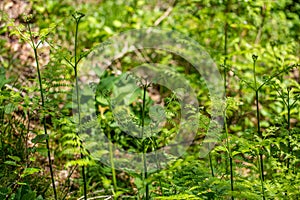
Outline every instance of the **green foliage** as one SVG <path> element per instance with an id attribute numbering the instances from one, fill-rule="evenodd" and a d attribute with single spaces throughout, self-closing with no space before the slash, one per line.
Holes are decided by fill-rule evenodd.
<path id="1" fill-rule="evenodd" d="M 299 54 L 300 3 L 293 1 L 284 0 L 274 1 L 207 1 L 193 0 L 179 1 L 111 0 L 95 1 L 90 0 L 42 1 L 31 0 L 28 4 L 31 15 L 10 18 L 15 14 L 7 9 L 18 1 L 5 1 L 0 3 L 0 183 L 0 199 L 20 200 L 33 199 L 38 200 L 55 198 L 55 183 L 58 199 L 98 198 L 169 199 L 298 199 L 300 195 L 300 167 Z M 178 55 L 158 49 L 142 49 L 122 55 L 105 70 L 96 71 L 90 76 L 101 81 L 89 84 L 96 96 L 86 106 L 96 110 L 96 116 L 74 114 L 74 86 L 78 77 L 77 72 L 86 68 L 80 64 L 93 49 L 113 35 L 127 30 L 146 27 L 154 27 L 177 31 L 201 44 L 213 59 L 225 77 L 226 105 L 223 115 L 226 127 L 215 148 L 204 158 L 198 158 L 202 143 L 211 122 L 212 104 L 209 91 L 204 79 L 192 65 Z M 116 146 L 128 152 L 146 153 L 162 148 L 171 142 L 182 126 L 187 133 L 192 127 L 180 124 L 182 106 L 176 93 L 154 81 L 145 85 L 145 79 L 134 75 L 134 69 L 142 64 L 157 63 L 170 67 L 163 74 L 176 80 L 185 80 L 195 93 L 199 104 L 199 129 L 187 151 L 179 158 L 171 158 L 166 167 L 153 172 L 147 170 L 148 165 L 143 165 L 143 173 L 124 172 L 115 168 L 118 152 Z M 92 152 L 88 151 L 97 147 L 98 143 L 87 139 L 99 135 L 105 135 L 110 144 L 109 149 Z M 109 166 L 94 157 L 109 155 Z M 187 116 L 193 116 L 197 111 L 190 109 Z M 125 130 L 119 126 L 120 121 L 127 125 Z M 138 138 L 142 131 L 146 138 Z M 186 119 L 194 123 L 194 117 Z M 127 135 L 129 129 L 133 135 Z M 48 166 L 53 165 L 53 172 Z M 158 169 L 161 163 L 156 163 Z M 85 101 L 84 94 L 81 101 Z"/>

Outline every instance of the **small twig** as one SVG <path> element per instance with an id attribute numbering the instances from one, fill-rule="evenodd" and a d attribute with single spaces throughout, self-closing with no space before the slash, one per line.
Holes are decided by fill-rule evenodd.
<path id="1" fill-rule="evenodd" d="M 112 199 L 112 195 L 108 196 L 106 195 L 102 195 L 104 196 L 98 196 L 89 198 L 86 200 L 93 200 L 105 198 L 104 200 L 107 200 Z M 78 199 L 79 200 L 83 200 L 84 198 L 84 196 L 83 196 Z"/>
<path id="2" fill-rule="evenodd" d="M 262 31 L 265 21 L 266 15 L 266 11 L 265 13 L 266 9 L 266 5 L 263 5 L 261 8 L 261 13 L 262 19 L 257 35 L 255 40 L 255 44 L 259 44 L 257 43 L 259 42 L 261 37 Z"/>
<path id="3" fill-rule="evenodd" d="M 73 62 L 72 64 L 65 56 L 64 59 L 68 64 L 74 68 Z"/>
<path id="4" fill-rule="evenodd" d="M 8 84 L 5 84 L 5 87 L 11 90 L 20 94 L 22 96 L 20 97 L 25 97 L 26 95 L 26 93 L 21 91 L 18 89 Z"/>
<path id="5" fill-rule="evenodd" d="M 151 63 L 151 59 L 146 55 L 144 55 L 144 54 L 140 49 L 136 47 L 135 54 L 136 52 L 136 56 L 137 55 L 147 63 Z"/>
<path id="6" fill-rule="evenodd" d="M 169 7 L 163 14 L 164 15 L 162 15 L 154 22 L 154 26 L 158 26 L 161 22 L 169 16 L 177 3 L 177 0 L 175 0 L 172 6 Z"/>
<path id="7" fill-rule="evenodd" d="M 67 181 L 66 186 L 65 184 L 62 190 L 62 192 L 66 190 L 66 193 L 62 199 L 64 200 L 66 197 L 68 193 L 68 191 L 70 187 L 70 179 L 76 169 L 77 169 L 78 165 L 75 165 L 73 169 L 71 169 L 69 174 L 67 178 Z"/>

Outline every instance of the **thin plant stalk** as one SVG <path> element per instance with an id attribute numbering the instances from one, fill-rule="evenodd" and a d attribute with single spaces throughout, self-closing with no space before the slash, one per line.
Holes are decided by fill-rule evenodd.
<path id="1" fill-rule="evenodd" d="M 63 189 L 63 191 L 66 191 L 64 195 L 60 199 L 64 200 L 66 199 L 68 194 L 70 191 L 71 187 L 70 183 L 71 181 L 70 179 L 76 169 L 77 169 L 78 165 L 76 165 L 72 168 L 74 169 L 71 169 L 69 174 L 66 180 L 65 185 Z"/>
<path id="2" fill-rule="evenodd" d="M 287 105 L 288 111 L 288 123 L 287 127 L 289 135 L 288 148 L 290 156 L 291 155 L 293 155 L 293 153 L 291 145 L 291 131 L 290 133 L 291 125 L 291 109 L 294 107 L 298 100 L 297 98 L 293 101 L 295 102 L 290 103 L 290 94 L 291 88 L 289 88 L 287 89 L 288 93 Z M 290 158 L 288 158 L 287 165 L 288 171 L 290 168 Z M 295 167 L 293 167 L 293 173 L 295 173 Z"/>
<path id="3" fill-rule="evenodd" d="M 209 154 L 209 158 L 211 173 L 212 177 L 214 177 L 214 171 L 212 163 L 211 151 Z"/>
<path id="4" fill-rule="evenodd" d="M 75 80 L 76 96 L 77 104 L 78 116 L 78 120 L 79 132 L 77 132 L 78 137 L 81 131 L 81 121 L 80 102 L 79 92 L 78 75 L 78 64 L 81 59 L 81 56 L 79 59 L 77 55 L 78 37 L 78 28 L 81 18 L 84 17 L 84 14 L 80 13 L 76 13 L 72 15 L 75 20 L 76 24 L 75 34 L 74 43 L 75 41 L 74 48 L 74 64 L 67 60 L 69 64 L 73 67 L 75 75 Z M 87 200 L 87 185 L 85 171 L 85 166 L 82 166 L 81 170 L 82 172 L 83 184 L 84 200 Z M 83 153 L 81 151 L 80 156 L 82 160 L 84 157 Z"/>
<path id="5" fill-rule="evenodd" d="M 260 173 L 260 178 L 262 190 L 263 199 L 265 200 L 264 188 L 264 184 L 263 175 L 264 174 Z M 262 172 L 262 167 L 261 169 L 262 164 L 261 166 L 261 161 L 262 160 L 258 159 L 258 164 L 260 172 Z M 258 152 L 259 157 L 260 155 L 262 154 Z"/>
<path id="6" fill-rule="evenodd" d="M 145 189 L 146 195 L 146 200 L 148 200 L 150 199 L 149 194 L 149 186 L 147 182 L 148 175 L 147 168 L 146 153 L 146 149 L 143 142 L 143 164 L 144 170 L 143 175 L 144 181 L 146 181 Z M 143 138 L 144 134 L 145 117 L 145 108 L 146 94 L 148 85 L 146 84 L 144 85 L 143 86 L 143 92 L 142 109 L 142 133 L 141 138 Z"/>
<path id="7" fill-rule="evenodd" d="M 291 137 L 290 131 L 291 125 L 291 110 L 295 105 L 295 104 L 297 101 L 297 99 L 293 100 L 295 101 L 291 103 L 290 100 L 291 95 L 290 97 L 291 87 L 287 88 L 287 100 L 285 100 L 284 94 L 275 87 L 276 90 L 280 96 L 284 104 L 287 108 L 287 127 L 289 139 L 288 140 L 288 152 L 291 156 L 293 153 L 291 147 L 291 141 L 290 137 Z M 289 172 L 290 166 L 290 158 L 288 158 L 287 161 L 287 168 Z"/>
<path id="8" fill-rule="evenodd" d="M 155 161 L 157 168 L 157 169 L 161 169 L 161 165 L 160 165 L 158 156 L 156 150 L 155 153 L 155 159 L 156 157 Z M 159 178 L 158 182 L 159 180 L 160 191 L 161 189 L 162 196 L 164 196 L 164 190 L 163 190 L 161 178 L 159 176 L 158 180 Z M 155 140 L 153 141 L 156 149 L 158 148 L 157 141 Z"/>
<path id="9" fill-rule="evenodd" d="M 114 193 L 116 193 L 117 189 L 117 184 L 116 173 L 114 163 L 113 150 L 113 146 L 112 142 L 109 142 L 109 148 L 110 160 L 112 171 L 113 185 Z M 109 141 L 111 141 L 110 134 L 108 134 L 109 138 L 108 137 Z"/>
<path id="10" fill-rule="evenodd" d="M 228 131 L 227 121 L 226 116 L 226 112 L 227 106 L 224 111 L 224 125 L 225 131 L 226 143 L 228 151 L 229 160 L 230 170 L 230 176 L 231 192 L 235 191 L 234 190 L 233 172 L 233 162 L 231 150 L 229 142 Z M 223 71 L 224 77 L 224 92 L 226 97 L 227 87 L 227 49 L 228 31 L 228 24 L 226 21 L 224 30 L 225 34 L 224 49 L 224 56 L 225 54 L 224 63 L 224 73 Z M 231 194 L 231 199 L 234 200 L 233 194 L 232 196 Z"/>
<path id="11" fill-rule="evenodd" d="M 36 45 L 34 41 L 30 26 L 29 22 L 28 24 L 27 24 L 30 36 L 31 44 L 32 47 L 34 51 L 34 55 L 35 61 L 37 68 L 38 77 L 40 94 L 42 103 L 42 108 L 44 112 L 45 106 L 44 94 L 43 92 L 42 79 L 41 75 L 40 68 L 37 51 L 38 47 L 40 43 L 39 43 Z M 42 117 L 44 132 L 44 134 L 47 135 L 46 140 L 47 155 L 49 164 L 49 166 L 51 177 L 53 192 L 55 200 L 57 200 L 57 194 L 56 189 L 54 176 L 53 169 L 53 164 L 51 158 L 50 148 L 49 141 L 46 124 L 46 121 L 43 112 L 43 119 Z"/>
<path id="12" fill-rule="evenodd" d="M 281 97 L 285 106 L 287 107 L 287 122 L 288 138 L 289 136 L 288 141 L 288 153 L 291 154 L 292 154 L 291 148 L 290 135 L 291 137 L 290 132 L 290 128 L 291 124 L 290 121 L 291 115 L 290 113 L 292 105 L 291 107 L 290 102 L 290 88 L 288 88 L 287 91 L 287 100 L 284 99 L 284 95 L 276 89 L 279 94 Z M 289 171 L 290 165 L 290 158 L 288 158 L 287 161 L 287 168 L 288 170 L 286 171 Z M 292 106 L 294 104 L 293 102 Z"/>
<path id="13" fill-rule="evenodd" d="M 289 136 L 288 143 L 288 150 L 289 154 L 292 154 L 293 153 L 291 147 L 291 141 L 290 128 L 291 124 L 290 121 L 291 117 L 290 110 L 291 112 L 290 99 L 290 88 L 288 88 L 287 91 L 288 92 L 287 99 L 287 111 L 288 109 L 287 118 L 288 116 L 287 123 L 287 128 Z M 287 168 L 289 172 L 290 164 L 290 158 L 288 158 L 287 161 Z"/>
<path id="14" fill-rule="evenodd" d="M 214 170 L 212 160 L 212 153 L 211 150 L 208 154 L 209 158 L 209 165 L 211 170 L 211 174 L 213 178 L 214 176 Z"/>
<path id="15" fill-rule="evenodd" d="M 232 154 L 229 142 L 228 131 L 228 129 L 226 117 L 226 110 L 225 108 L 224 119 L 224 124 L 225 132 L 226 142 L 228 150 L 229 159 L 230 165 L 230 176 L 231 190 L 233 193 L 234 189 L 233 172 L 233 165 Z M 234 200 L 233 194 L 231 197 L 232 200 Z"/>
<path id="16" fill-rule="evenodd" d="M 253 69 L 254 87 L 255 91 L 256 109 L 257 127 L 258 136 L 261 138 L 262 138 L 262 135 L 260 125 L 260 120 L 259 103 L 259 90 L 261 87 L 262 86 L 258 87 L 257 85 L 256 74 L 256 61 L 258 57 L 259 56 L 254 55 L 252 56 L 253 60 Z M 263 159 L 263 155 L 260 151 L 259 153 L 259 160 L 260 168 L 259 166 L 260 172 L 261 185 L 262 189 L 263 199 L 265 199 L 264 190 L 264 170 Z"/>
<path id="17" fill-rule="evenodd" d="M 110 141 L 109 144 L 109 152 L 111 168 L 113 183 L 113 194 L 115 195 L 118 189 L 117 184 L 116 172 L 115 167 L 113 151 L 113 143 L 111 141 L 111 136 L 112 135 L 108 134 L 108 140 Z M 112 108 L 111 103 L 109 98 L 107 98 L 108 103 L 109 101 L 110 106 L 110 108 L 111 106 Z M 117 199 L 117 196 L 114 196 L 114 199 Z"/>

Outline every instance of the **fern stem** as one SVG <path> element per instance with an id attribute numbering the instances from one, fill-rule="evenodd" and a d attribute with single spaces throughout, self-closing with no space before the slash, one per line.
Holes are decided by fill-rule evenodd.
<path id="1" fill-rule="evenodd" d="M 262 139 L 262 135 L 260 127 L 260 120 L 259 105 L 259 92 L 257 89 L 255 93 L 256 97 L 256 109 L 257 113 L 256 111 L 257 119 L 257 131 L 260 138 Z M 260 161 L 261 173 L 261 178 L 263 182 L 264 180 L 264 172 L 263 157 L 262 153 L 260 151 L 259 156 Z"/>
<path id="2" fill-rule="evenodd" d="M 109 142 L 109 148 L 110 160 L 112 171 L 113 185 L 114 193 L 116 193 L 117 189 L 117 184 L 116 173 L 114 163 L 113 151 L 113 147 L 112 142 Z M 109 141 L 111 141 L 111 135 L 109 134 L 108 133 Z"/>
<path id="3" fill-rule="evenodd" d="M 257 123 L 257 131 L 260 138 L 262 138 L 262 134 L 260 128 L 260 120 L 259 105 L 259 92 L 257 89 L 255 92 L 256 105 L 256 109 Z"/>
<path id="4" fill-rule="evenodd" d="M 263 200 L 265 200 L 264 185 L 264 181 L 263 172 L 262 174 L 263 171 L 262 166 L 261 162 L 262 164 L 261 155 L 262 157 L 261 153 L 259 153 L 259 157 L 260 159 L 258 159 L 259 168 L 260 172 L 261 187 L 263 198 Z"/>
<path id="5" fill-rule="evenodd" d="M 76 97 L 77 101 L 78 117 L 79 132 L 77 132 L 78 137 L 81 132 L 81 120 L 80 103 L 79 90 L 78 77 L 78 73 L 77 71 L 79 59 L 78 61 L 77 56 L 78 36 L 78 28 L 80 20 L 84 15 L 82 14 L 81 13 L 79 17 L 74 15 L 73 16 L 76 22 L 75 36 L 74 41 L 75 39 L 74 50 L 74 67 L 75 79 Z M 84 199 L 87 200 L 87 187 L 85 170 L 85 166 L 82 166 L 82 172 L 84 195 Z M 84 157 L 83 153 L 81 151 L 80 156 L 82 160 Z M 82 148 L 82 145 L 79 147 Z"/>
<path id="6" fill-rule="evenodd" d="M 146 181 L 145 189 L 146 191 L 146 200 L 149 200 L 149 186 L 147 182 L 148 175 L 147 170 L 146 152 L 146 150 L 144 142 L 143 143 L 143 159 L 144 171 L 143 178 L 144 176 L 144 181 Z M 146 83 L 143 87 L 143 92 L 142 109 L 142 133 L 141 138 L 143 138 L 144 134 L 145 112 L 145 107 L 146 95 L 147 89 L 147 85 Z"/>
<path id="7" fill-rule="evenodd" d="M 260 121 L 259 104 L 259 89 L 262 87 L 257 87 L 256 74 L 256 61 L 258 57 L 259 56 L 254 55 L 252 56 L 253 60 L 253 73 L 255 94 L 256 108 L 257 127 L 257 131 L 259 138 L 263 139 L 262 136 L 260 125 Z M 258 157 L 260 165 L 260 173 L 261 185 L 262 189 L 263 199 L 265 199 L 264 190 L 264 170 L 263 159 L 263 155 L 260 151 L 259 153 L 259 157 Z"/>
<path id="8" fill-rule="evenodd" d="M 291 109 L 290 104 L 290 90 L 288 87 L 287 92 L 288 90 L 287 101 L 287 111 L 288 109 L 287 118 L 288 116 L 287 122 L 288 138 L 288 153 L 291 154 L 293 153 L 291 149 L 291 140 L 290 136 L 291 138 L 290 131 L 290 117 L 291 119 L 290 112 Z M 290 164 L 290 158 L 288 158 L 287 161 L 287 168 L 289 172 Z"/>
<path id="9" fill-rule="evenodd" d="M 160 166 L 159 159 L 157 153 L 157 151 L 155 151 L 155 160 L 157 168 L 157 169 L 161 169 L 161 164 Z M 162 185 L 161 177 L 157 178 L 159 179 L 159 184 L 162 196 L 164 196 L 164 191 Z M 157 141 L 155 139 L 154 141 L 155 149 L 158 149 Z"/>
<path id="10" fill-rule="evenodd" d="M 209 158 L 211 173 L 212 177 L 214 177 L 214 171 L 212 163 L 211 152 L 209 152 Z"/>
<path id="11" fill-rule="evenodd" d="M 234 190 L 233 173 L 233 163 L 231 150 L 229 142 L 228 131 L 227 121 L 226 116 L 226 112 L 227 106 L 224 111 L 224 124 L 225 128 L 226 140 L 228 151 L 229 160 L 230 170 L 230 176 L 231 192 L 235 191 Z M 228 48 L 227 50 L 228 36 L 228 25 L 227 21 L 226 21 L 224 29 L 225 36 L 224 41 L 224 56 L 225 54 L 224 63 L 224 73 L 223 71 L 224 77 L 224 90 L 225 96 L 226 98 L 227 88 L 227 54 Z M 226 4 L 226 8 L 225 13 L 227 13 L 229 8 L 229 2 L 230 4 L 229 0 Z M 231 199 L 234 200 L 233 194 L 232 196 L 231 194 Z M 226 172 L 227 170 L 227 165 L 226 167 Z"/>
<path id="12" fill-rule="evenodd" d="M 35 62 L 37 66 L 38 77 L 40 94 L 42 103 L 42 108 L 44 112 L 45 110 L 45 104 L 44 95 L 43 91 L 42 80 L 39 63 L 37 51 L 38 45 L 35 45 L 35 44 L 31 30 L 29 23 L 27 24 L 30 36 L 31 43 L 34 51 Z M 50 172 L 51 176 L 52 186 L 55 200 L 57 200 L 57 195 L 54 176 L 53 170 L 50 150 L 49 139 L 50 138 L 46 137 L 46 142 L 47 154 L 49 165 Z M 45 117 L 43 111 L 43 116 L 42 118 L 44 131 L 45 135 L 48 135 L 47 130 Z"/>

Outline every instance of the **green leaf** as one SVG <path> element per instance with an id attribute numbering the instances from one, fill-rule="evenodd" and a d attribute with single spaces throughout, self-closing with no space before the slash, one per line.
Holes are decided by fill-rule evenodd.
<path id="1" fill-rule="evenodd" d="M 41 39 L 45 39 L 45 37 L 55 29 L 57 25 L 56 23 L 51 23 L 48 28 L 41 29 L 40 31 L 40 35 Z"/>
<path id="2" fill-rule="evenodd" d="M 34 138 L 32 140 L 33 143 L 39 143 L 43 142 L 50 137 L 48 136 L 50 135 L 42 134 L 40 135 L 38 135 Z"/>
<path id="3" fill-rule="evenodd" d="M 5 108 L 5 114 L 9 114 L 16 110 L 16 108 L 17 108 L 14 104 L 10 103 L 6 105 Z"/>
<path id="4" fill-rule="evenodd" d="M 9 155 L 8 157 L 17 162 L 20 162 L 22 160 L 17 156 L 11 156 Z"/>
<path id="5" fill-rule="evenodd" d="M 36 152 L 43 153 L 47 153 L 48 149 L 47 151 L 47 148 L 36 148 L 36 150 L 35 148 Z"/>
<path id="6" fill-rule="evenodd" d="M 109 104 L 106 98 L 102 96 L 97 96 L 96 99 L 96 101 L 102 105 L 108 106 Z"/>
<path id="7" fill-rule="evenodd" d="M 113 22 L 113 26 L 117 27 L 118 28 L 122 26 L 122 22 L 121 22 L 118 20 L 114 20 Z"/>
<path id="8" fill-rule="evenodd" d="M 23 177 L 36 173 L 40 171 L 40 169 L 38 168 L 26 168 L 21 176 L 22 177 Z"/>
<path id="9" fill-rule="evenodd" d="M 237 151 L 233 151 L 232 153 L 232 157 L 234 157 L 236 155 L 240 154 L 242 152 Z"/>
<path id="10" fill-rule="evenodd" d="M 44 198 L 40 195 L 34 200 L 44 200 Z"/>
<path id="11" fill-rule="evenodd" d="M 135 177 L 134 182 L 138 189 L 142 188 L 144 184 L 143 182 L 139 177 Z"/>
<path id="12" fill-rule="evenodd" d="M 102 177 L 102 179 L 103 187 L 107 189 L 111 186 L 111 182 L 113 182 L 111 180 L 104 177 Z"/>
<path id="13" fill-rule="evenodd" d="M 27 185 L 27 183 L 21 182 L 17 182 L 18 185 Z"/>
<path id="14" fill-rule="evenodd" d="M 105 25 L 103 29 L 109 34 L 113 34 L 114 33 L 112 29 L 110 27 L 106 26 Z"/>
<path id="15" fill-rule="evenodd" d="M 14 161 L 5 161 L 4 163 L 8 165 L 16 166 L 20 166 Z"/>
<path id="16" fill-rule="evenodd" d="M 36 158 L 35 157 L 31 157 L 28 159 L 32 162 L 36 161 Z"/>

